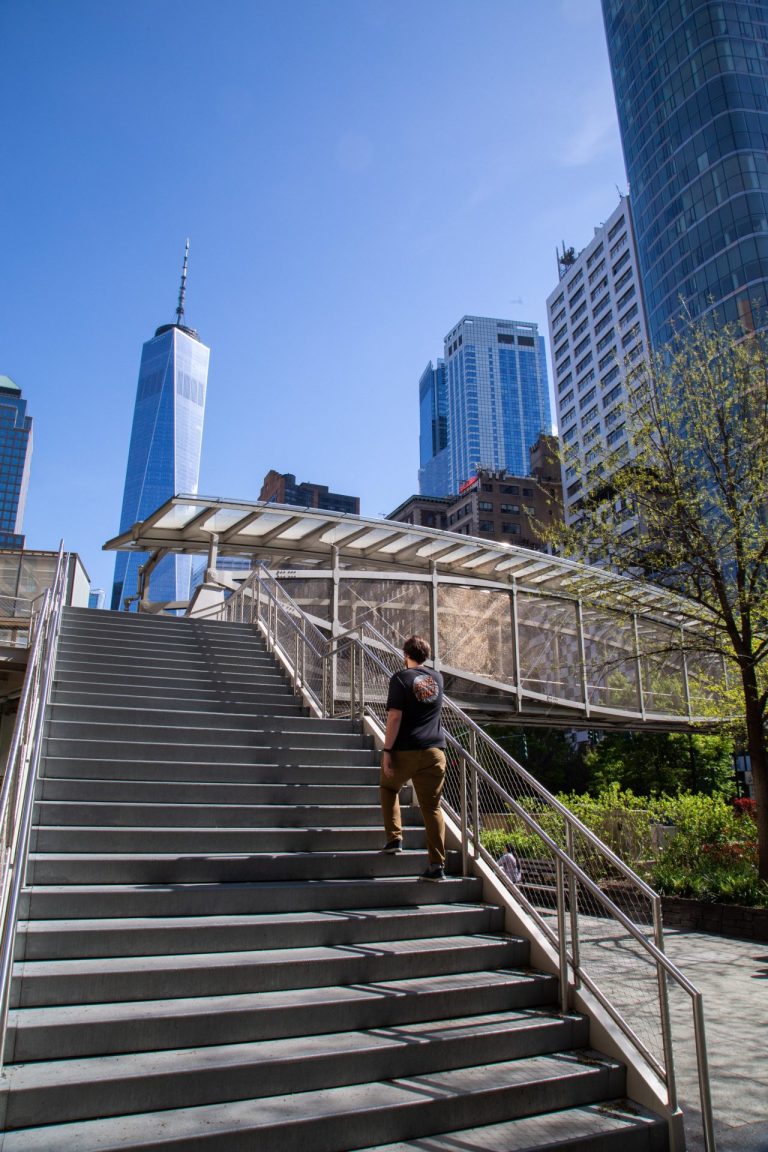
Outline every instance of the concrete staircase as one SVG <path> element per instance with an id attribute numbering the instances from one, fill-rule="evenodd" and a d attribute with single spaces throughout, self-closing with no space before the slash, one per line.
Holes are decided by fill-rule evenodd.
<path id="1" fill-rule="evenodd" d="M 357 726 L 345 721 L 312 719 L 302 712 L 255 632 L 246 626 L 66 609 L 19 933 L 6 1054 L 1 1152 L 161 1149 L 289 1152 L 521 1149 L 666 1149 L 666 1123 L 624 1100 L 624 1068 L 588 1049 L 588 1024 L 582 1017 L 557 1013 L 555 978 L 528 968 L 528 943 L 504 934 L 502 910 L 482 903 L 479 880 L 460 878 L 454 853 L 443 885 L 416 881 L 427 862 L 418 811 L 411 808 L 403 855 L 382 856 L 375 753 Z"/>

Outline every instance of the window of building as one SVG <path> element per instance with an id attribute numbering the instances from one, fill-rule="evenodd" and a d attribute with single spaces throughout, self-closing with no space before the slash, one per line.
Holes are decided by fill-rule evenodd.
<path id="1" fill-rule="evenodd" d="M 621 291 L 630 280 L 632 276 L 632 270 L 631 268 L 622 274 L 622 276 L 614 284 L 615 291 Z"/>
<path id="2" fill-rule="evenodd" d="M 571 323 L 573 324 L 578 321 L 580 317 L 585 313 L 587 305 L 585 300 L 582 304 L 571 313 Z"/>
<path id="3" fill-rule="evenodd" d="M 497 333 L 497 342 L 500 344 L 514 344 L 515 340 L 513 335 L 504 333 Z"/>
<path id="4" fill-rule="evenodd" d="M 617 307 L 620 312 L 627 302 L 635 295 L 635 286 L 633 283 L 624 295 L 617 300 Z"/>
<path id="5" fill-rule="evenodd" d="M 520 525 L 510 522 L 502 522 L 502 533 L 509 535 L 520 535 Z"/>
<path id="6" fill-rule="evenodd" d="M 597 414 L 597 405 L 594 405 L 581 419 L 581 427 L 583 428 L 587 426 L 594 419 Z"/>
<path id="7" fill-rule="evenodd" d="M 627 249 L 616 263 L 612 267 L 612 273 L 615 277 L 622 268 L 626 265 L 630 258 L 630 251 Z"/>
<path id="8" fill-rule="evenodd" d="M 519 486 L 515 485 L 501 485 L 500 490 L 502 494 L 511 495 L 519 495 Z"/>
<path id="9" fill-rule="evenodd" d="M 493 511 L 493 506 L 492 502 L 486 501 L 479 501 L 478 505 L 479 511 Z"/>
<path id="10" fill-rule="evenodd" d="M 593 358 L 592 351 L 590 351 L 581 361 L 576 364 L 575 368 L 577 375 L 585 368 L 591 363 Z"/>
<path id="11" fill-rule="evenodd" d="M 625 431 L 625 425 L 621 424 L 610 432 L 607 437 L 607 445 L 610 446 L 617 442 L 621 439 Z"/>
<path id="12" fill-rule="evenodd" d="M 558 382 L 558 392 L 562 393 L 565 388 L 569 386 L 572 382 L 573 377 L 571 373 L 568 373 L 563 379 Z"/>
<path id="13" fill-rule="evenodd" d="M 622 328 L 623 327 L 638 315 L 638 304 L 636 303 L 620 318 L 619 323 Z"/>
<path id="14" fill-rule="evenodd" d="M 608 283 L 607 276 L 604 276 L 592 290 L 590 294 L 590 299 L 594 302 L 597 298 L 607 287 Z"/>
<path id="15" fill-rule="evenodd" d="M 523 497 L 533 497 L 533 490 L 528 487 L 522 487 L 522 493 Z"/>
<path id="16" fill-rule="evenodd" d="M 567 286 L 567 290 L 570 296 L 570 294 L 583 278 L 583 269 L 579 269 L 570 282 Z"/>
<path id="17" fill-rule="evenodd" d="M 535 343 L 533 336 L 518 335 L 517 340 L 518 345 L 525 347 L 533 347 Z"/>
<path id="18" fill-rule="evenodd" d="M 579 402 L 579 407 L 582 411 L 594 400 L 596 393 L 596 386 L 592 386 L 582 397 Z"/>
<path id="19" fill-rule="evenodd" d="M 625 221 L 623 214 L 616 223 L 612 227 L 608 234 L 609 243 L 614 240 L 620 230 L 624 227 Z"/>
<path id="20" fill-rule="evenodd" d="M 597 335 L 604 330 L 611 321 L 613 316 L 612 310 L 609 310 L 595 325 L 595 335 Z"/>
<path id="21" fill-rule="evenodd" d="M 492 533 L 494 530 L 494 526 L 492 521 L 486 520 L 480 520 L 479 525 L 479 531 L 484 532 Z"/>
<path id="22" fill-rule="evenodd" d="M 482 491 L 487 492 L 493 492 L 493 483 L 482 483 Z"/>
<path id="23" fill-rule="evenodd" d="M 569 346 L 567 340 L 565 342 L 555 349 L 555 359 L 558 360 L 568 351 Z"/>
<path id="24" fill-rule="evenodd" d="M 614 349 L 611 349 L 608 353 L 601 358 L 598 363 L 598 370 L 602 371 L 615 361 L 616 357 Z"/>
<path id="25" fill-rule="evenodd" d="M 624 233 L 610 249 L 610 258 L 612 259 L 620 252 L 627 242 L 627 233 Z"/>
<path id="26" fill-rule="evenodd" d="M 519 514 L 520 509 L 518 504 L 501 504 L 500 511 L 504 514 Z"/>
<path id="27" fill-rule="evenodd" d="M 610 295 L 606 292 L 604 296 L 598 301 L 593 304 L 592 313 L 595 319 L 599 314 L 610 302 Z"/>
<path id="28" fill-rule="evenodd" d="M 589 346 L 590 342 L 590 337 L 588 336 L 580 342 L 574 349 L 574 356 L 578 356 Z"/>
<path id="29" fill-rule="evenodd" d="M 605 262 L 604 260 L 590 273 L 589 280 L 589 284 L 594 284 L 595 280 L 602 274 L 605 268 Z"/>
<path id="30" fill-rule="evenodd" d="M 570 364 L 570 357 L 567 357 L 564 361 L 559 364 L 556 369 L 557 375 L 559 376 L 567 369 Z"/>
<path id="31" fill-rule="evenodd" d="M 604 249 L 603 243 L 601 242 L 591 255 L 587 258 L 587 267 L 588 269 L 592 268 L 595 262 L 600 258 L 603 253 Z"/>
<path id="32" fill-rule="evenodd" d="M 600 352 L 604 350 L 614 339 L 615 333 L 613 328 L 606 335 L 601 338 L 597 345 L 597 351 Z"/>

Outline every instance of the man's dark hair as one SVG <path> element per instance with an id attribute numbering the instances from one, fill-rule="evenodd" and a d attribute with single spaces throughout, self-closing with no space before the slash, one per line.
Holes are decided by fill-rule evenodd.
<path id="1" fill-rule="evenodd" d="M 429 658 L 431 651 L 429 643 L 422 637 L 414 635 L 408 638 L 403 645 L 403 650 L 405 655 L 419 664 L 423 664 Z"/>

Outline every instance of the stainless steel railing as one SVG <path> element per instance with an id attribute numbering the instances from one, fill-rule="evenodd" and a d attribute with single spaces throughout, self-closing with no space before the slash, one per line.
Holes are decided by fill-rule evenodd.
<path id="1" fill-rule="evenodd" d="M 62 610 L 66 594 L 67 557 L 61 546 L 53 584 L 35 603 L 36 611 L 31 618 L 31 641 L 26 673 L 0 795 L 0 1070 L 3 1066 L 20 893 L 26 871 L 33 802 L 42 749 L 45 713 L 49 697 Z"/>
<path id="2" fill-rule="evenodd" d="M 678 1109 L 668 997 L 669 982 L 684 992 L 691 1004 L 706 1152 L 716 1152 L 702 998 L 701 993 L 665 955 L 660 896 L 609 847 L 481 729 L 468 715 L 446 698 L 443 715 L 448 741 L 444 805 L 460 836 L 464 874 L 470 873 L 473 861 L 482 861 L 549 941 L 558 956 L 561 1010 L 568 1011 L 575 990 L 586 987 L 665 1086 L 671 1112 Z M 369 724 L 383 737 L 389 676 L 402 665 L 401 653 L 368 623 L 329 638 L 318 629 L 266 568 L 261 567 L 215 613 L 219 618 L 253 623 L 291 675 L 295 690 L 318 715 L 348 716 Z M 495 833 L 511 844 L 522 874 L 515 884 L 498 866 L 492 847 Z"/>

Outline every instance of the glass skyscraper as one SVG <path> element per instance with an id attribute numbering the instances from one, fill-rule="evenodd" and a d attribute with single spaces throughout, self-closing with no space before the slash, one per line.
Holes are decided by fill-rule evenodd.
<path id="1" fill-rule="evenodd" d="M 716 307 L 724 319 L 763 326 L 766 319 L 758 314 L 768 303 L 768 3 L 730 0 L 603 0 L 604 18 L 633 213 L 651 342 L 657 346 L 670 338 L 672 321 L 684 302 L 694 316 Z"/>
<path id="2" fill-rule="evenodd" d="M 27 492 L 32 451 L 32 419 L 26 415 L 26 404 L 18 385 L 8 376 L 0 375 L 0 548 L 23 549 L 25 545 L 25 538 L 21 531 Z"/>
<path id="3" fill-rule="evenodd" d="M 529 450 L 541 433 L 550 433 L 551 421 L 544 343 L 535 324 L 465 315 L 445 338 L 444 356 L 429 381 L 430 366 L 420 380 L 421 428 L 421 466 L 419 476 L 422 495 L 453 495 L 482 468 L 524 476 L 530 469 Z M 443 373 L 447 438 L 443 448 L 440 428 L 441 369 Z M 441 480 L 446 473 L 447 487 L 438 492 L 431 467 Z"/>
<path id="4" fill-rule="evenodd" d="M 429 362 L 419 381 L 420 431 L 420 451 L 419 492 L 423 495 L 444 496 L 450 491 L 450 455 L 448 447 L 447 381 L 444 361 L 438 358 L 436 366 Z"/>
<path id="5" fill-rule="evenodd" d="M 210 350 L 201 342 L 196 332 L 182 324 L 186 258 L 176 323 L 161 326 L 143 347 L 138 382 L 119 531 L 124 532 L 177 493 L 197 493 L 207 379 Z M 149 598 L 154 601 L 186 600 L 189 596 L 192 558 L 179 555 L 164 557 L 150 576 Z M 147 554 L 117 553 L 111 603 L 112 610 L 123 608 L 125 598 L 136 594 L 138 569 L 147 558 Z"/>

